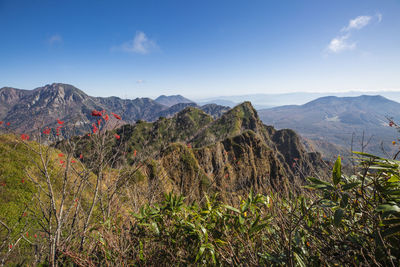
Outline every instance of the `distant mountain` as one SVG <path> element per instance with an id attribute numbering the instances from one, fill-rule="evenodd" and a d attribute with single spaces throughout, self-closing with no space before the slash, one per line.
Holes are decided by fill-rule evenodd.
<path id="1" fill-rule="evenodd" d="M 315 146 L 326 154 L 332 156 L 332 151 L 339 153 L 344 150 L 350 151 L 351 147 L 358 151 L 362 150 L 362 143 L 365 145 L 370 141 L 368 145 L 365 147 L 365 151 L 380 155 L 384 155 L 382 148 L 389 154 L 399 148 L 392 145 L 392 141 L 398 139 L 399 135 L 395 129 L 389 127 L 388 122 L 386 117 L 392 117 L 397 120 L 400 119 L 400 104 L 378 95 L 374 96 L 363 95 L 356 97 L 337 97 L 331 96 L 319 98 L 303 105 L 294 105 L 284 106 L 268 109 L 259 110 L 260 118 L 265 124 L 272 125 L 279 129 L 288 128 L 293 129 L 306 138 L 310 139 Z M 329 142 L 329 145 L 323 142 Z"/>
<path id="2" fill-rule="evenodd" d="M 236 106 L 239 102 L 235 102 L 223 99 L 217 98 L 213 99 L 203 100 L 201 100 L 197 102 L 199 105 L 214 104 L 225 106 L 228 106 L 232 108 L 232 107 Z"/>
<path id="3" fill-rule="evenodd" d="M 275 107 L 285 105 L 301 105 L 318 98 L 329 96 L 346 97 L 354 97 L 362 95 L 381 95 L 391 100 L 395 101 L 400 102 L 400 91 L 380 91 L 378 92 L 349 91 L 345 92 L 304 92 L 282 93 L 254 94 L 223 96 L 211 98 L 203 99 L 196 100 L 196 103 L 203 104 L 210 103 L 214 103 L 226 106 L 234 107 L 238 103 L 245 101 L 250 101 L 256 109 L 262 109 Z"/>
<path id="4" fill-rule="evenodd" d="M 123 99 L 116 97 L 95 97 L 89 96 L 82 91 L 71 85 L 58 83 L 55 83 L 31 90 L 24 90 L 6 87 L 0 89 L 0 121 L 11 122 L 10 128 L 15 131 L 22 132 L 30 132 L 46 126 L 53 127 L 57 124 L 57 119 L 64 121 L 66 125 L 73 125 L 80 132 L 87 130 L 82 128 L 86 124 L 92 119 L 91 114 L 91 110 L 106 110 L 120 115 L 125 122 L 133 123 L 138 120 L 155 121 L 161 116 L 170 117 L 188 106 L 197 105 L 194 103 L 181 103 L 170 107 L 159 103 L 149 98 Z M 230 108 L 220 106 L 211 109 L 206 105 L 204 110 L 214 117 L 219 116 Z"/>
<path id="5" fill-rule="evenodd" d="M 168 96 L 162 95 L 155 99 L 155 102 L 169 107 L 173 106 L 177 104 L 184 103 L 194 103 L 194 102 L 180 95 L 172 95 Z"/>

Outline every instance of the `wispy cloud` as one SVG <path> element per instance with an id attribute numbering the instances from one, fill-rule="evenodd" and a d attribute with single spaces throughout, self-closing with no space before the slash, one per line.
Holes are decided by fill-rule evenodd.
<path id="1" fill-rule="evenodd" d="M 122 45 L 115 47 L 113 47 L 113 50 L 121 50 L 125 52 L 143 54 L 148 54 L 158 47 L 154 40 L 149 39 L 145 33 L 137 30 L 136 34 L 133 39 L 123 43 Z"/>
<path id="2" fill-rule="evenodd" d="M 342 31 L 350 31 L 354 29 L 358 30 L 363 28 L 369 24 L 371 22 L 372 18 L 371 16 L 359 16 L 354 19 L 351 19 L 346 27 L 342 28 Z"/>
<path id="3" fill-rule="evenodd" d="M 344 35 L 335 38 L 331 40 L 330 44 L 328 46 L 328 50 L 332 52 L 337 53 L 341 52 L 345 50 L 352 50 L 356 48 L 356 43 L 352 42 L 353 43 L 349 43 L 347 40 L 349 37 L 349 35 Z"/>
<path id="4" fill-rule="evenodd" d="M 144 80 L 137 80 L 136 82 L 137 84 L 141 84 L 145 82 Z"/>
<path id="5" fill-rule="evenodd" d="M 62 36 L 58 34 L 55 34 L 51 36 L 47 39 L 47 42 L 51 45 L 53 45 L 57 43 L 62 43 L 63 41 Z"/>
<path id="6" fill-rule="evenodd" d="M 332 39 L 326 49 L 329 53 L 339 53 L 346 50 L 354 50 L 356 47 L 356 42 L 349 40 L 353 31 L 362 29 L 375 20 L 380 23 L 382 19 L 382 13 L 378 13 L 374 16 L 359 16 L 355 18 L 350 20 L 347 26 L 343 27 L 341 30 L 342 34 Z"/>

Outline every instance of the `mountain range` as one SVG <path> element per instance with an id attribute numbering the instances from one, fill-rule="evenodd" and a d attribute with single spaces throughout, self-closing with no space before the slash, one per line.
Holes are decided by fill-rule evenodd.
<path id="1" fill-rule="evenodd" d="M 90 119 L 92 110 L 106 110 L 120 115 L 126 123 L 133 123 L 138 120 L 155 121 L 161 116 L 168 117 L 172 116 L 176 113 L 188 106 L 197 107 L 207 112 L 212 116 L 217 117 L 230 108 L 213 104 L 200 106 L 193 102 L 186 100 L 181 96 L 161 97 L 156 101 L 149 98 L 123 99 L 116 97 L 95 97 L 89 96 L 82 91 L 71 85 L 58 83 L 55 83 L 31 90 L 24 90 L 8 87 L 0 88 L 0 120 L 10 122 L 10 126 L 12 130 L 20 132 L 28 132 L 35 131 L 39 128 L 48 127 L 54 127 L 57 123 L 57 119 L 65 121 L 66 125 L 73 125 L 79 131 L 84 131 L 83 127 Z M 175 103 L 181 101 L 182 99 L 186 103 Z"/>
<path id="2" fill-rule="evenodd" d="M 396 120 L 400 120 L 400 103 L 388 99 L 378 95 L 373 96 L 365 95 L 355 97 L 336 97 L 334 96 L 322 97 L 302 105 L 291 105 L 259 110 L 260 118 L 265 124 L 272 125 L 279 129 L 288 128 L 293 129 L 306 138 L 310 140 L 315 145 L 317 150 L 322 151 L 324 155 L 329 156 L 346 153 L 348 154 L 351 148 L 357 151 L 363 151 L 379 155 L 389 155 L 398 150 L 398 146 L 393 146 L 392 141 L 398 140 L 398 132 L 393 128 L 389 126 L 388 118 L 392 118 Z"/>
<path id="3" fill-rule="evenodd" d="M 337 97 L 331 96 L 321 97 L 302 105 L 289 105 L 265 109 L 258 109 L 261 121 L 268 125 L 272 125 L 278 129 L 293 129 L 303 137 L 302 141 L 309 151 L 321 151 L 325 159 L 334 159 L 338 154 L 350 156 L 350 149 L 364 151 L 383 156 L 390 156 L 399 149 L 391 143 L 399 138 L 396 130 L 388 126 L 388 117 L 400 120 L 400 104 L 381 96 L 362 95 L 355 97 Z M 161 117 L 169 118 L 188 107 L 198 108 L 217 119 L 231 108 L 213 103 L 200 105 L 180 95 L 167 96 L 163 95 L 153 100 L 149 98 L 123 99 L 116 97 L 91 97 L 72 85 L 56 83 L 31 90 L 24 90 L 8 87 L 0 88 L 0 121 L 10 122 L 12 131 L 29 133 L 35 131 L 39 128 L 57 126 L 57 119 L 64 121 L 66 125 L 73 126 L 81 133 L 91 131 L 86 126 L 91 119 L 91 110 L 104 110 L 118 114 L 122 117 L 123 122 L 133 124 L 140 120 L 151 122 L 157 121 Z M 304 99 L 303 93 L 296 94 L 283 94 L 288 97 Z M 235 102 L 221 101 L 229 106 Z M 267 95 L 257 95 L 260 101 Z M 280 102 L 276 99 L 272 98 L 268 101 Z M 232 100 L 240 101 L 239 97 Z"/>
<path id="4" fill-rule="evenodd" d="M 380 95 L 397 102 L 400 102 L 400 91 L 381 91 L 377 92 L 367 91 L 349 91 L 345 92 L 300 92 L 268 94 L 251 94 L 237 95 L 214 97 L 195 100 L 198 103 L 204 104 L 213 103 L 232 107 L 244 101 L 250 101 L 256 109 L 263 109 L 281 106 L 284 105 L 301 105 L 319 98 L 328 96 L 347 97 L 356 97 L 362 95 Z"/>

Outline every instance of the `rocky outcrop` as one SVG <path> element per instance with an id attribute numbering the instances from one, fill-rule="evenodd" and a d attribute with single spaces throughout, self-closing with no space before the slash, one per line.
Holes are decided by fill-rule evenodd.
<path id="1" fill-rule="evenodd" d="M 228 111 L 216 120 L 198 109 L 191 107 L 185 109 L 169 119 L 163 118 L 153 123 L 142 122 L 135 125 L 127 125 L 119 129 L 117 133 L 122 136 L 126 146 L 132 150 L 136 150 L 144 160 L 150 156 L 152 169 L 157 165 L 158 175 L 151 175 L 152 181 L 157 180 L 157 184 L 162 185 L 158 190 L 173 191 L 194 199 L 202 196 L 204 192 L 218 192 L 225 197 L 246 192 L 252 189 L 258 192 L 268 191 L 272 188 L 277 189 L 294 182 L 300 184 L 305 181 L 305 177 L 324 170 L 324 164 L 319 154 L 306 152 L 298 135 L 293 130 L 276 130 L 270 126 L 263 125 L 259 119 L 257 113 L 248 101 Z M 132 153 L 127 154 L 128 161 L 133 161 Z M 147 173 L 155 173 L 149 169 Z"/>

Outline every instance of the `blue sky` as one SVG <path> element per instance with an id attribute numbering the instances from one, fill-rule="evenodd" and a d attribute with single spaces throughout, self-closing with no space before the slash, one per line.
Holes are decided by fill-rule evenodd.
<path id="1" fill-rule="evenodd" d="M 93 96 L 153 97 L 163 94 L 181 94 L 193 98 L 256 93 L 273 93 L 306 91 L 317 92 L 359 90 L 400 90 L 400 0 L 292 1 L 286 0 L 264 1 L 211 1 L 201 0 L 171 1 L 167 0 L 151 1 L 80 1 L 0 0 L 0 87 L 4 86 L 31 89 L 55 82 L 71 83 Z"/>

